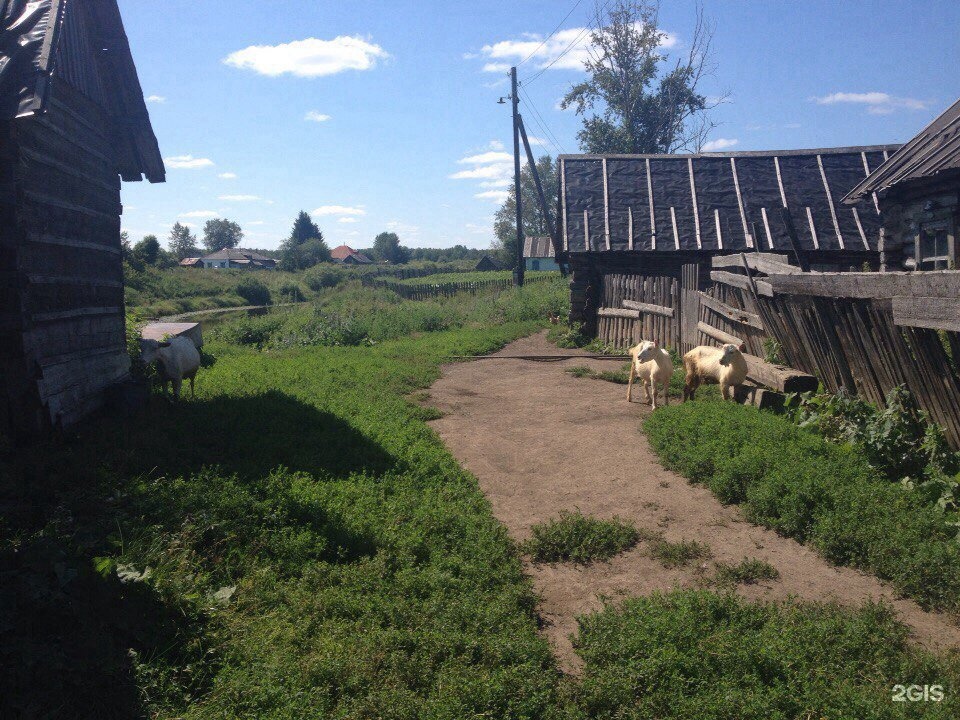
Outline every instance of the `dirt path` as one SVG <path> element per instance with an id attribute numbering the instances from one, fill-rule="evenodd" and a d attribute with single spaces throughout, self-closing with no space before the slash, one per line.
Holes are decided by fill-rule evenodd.
<path id="1" fill-rule="evenodd" d="M 621 366 L 611 361 L 574 359 L 551 363 L 516 360 L 466 362 L 447 366 L 430 391 L 430 403 L 444 412 L 444 417 L 431 423 L 460 462 L 476 475 L 497 516 L 516 540 L 528 538 L 532 525 L 574 508 L 599 517 L 621 516 L 632 519 L 640 528 L 662 531 L 667 541 L 696 540 L 710 545 L 714 560 L 735 563 L 748 556 L 763 559 L 778 569 L 782 579 L 739 588 L 749 598 L 780 599 L 792 595 L 805 599 L 857 604 L 874 597 L 889 600 L 921 644 L 933 648 L 960 646 L 960 630 L 941 614 L 923 612 L 913 601 L 898 599 L 893 589 L 873 577 L 850 569 L 833 567 L 805 546 L 745 521 L 735 507 L 725 507 L 708 491 L 661 467 L 638 425 L 650 410 L 639 402 L 643 392 L 635 392 L 633 405 L 625 402 L 625 386 L 571 376 L 565 369 L 579 365 L 611 370 Z M 577 630 L 576 616 L 601 608 L 601 598 L 698 585 L 711 563 L 667 570 L 648 556 L 643 544 L 606 562 L 588 566 L 526 564 L 540 596 L 544 630 L 565 670 L 576 672 L 579 666 L 569 636 Z M 556 349 L 542 334 L 512 343 L 499 354 L 578 354 Z"/>

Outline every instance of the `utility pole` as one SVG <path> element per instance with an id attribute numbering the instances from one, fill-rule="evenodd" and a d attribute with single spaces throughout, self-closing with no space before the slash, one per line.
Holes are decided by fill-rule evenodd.
<path id="1" fill-rule="evenodd" d="M 519 99 L 518 94 L 517 71 L 516 67 L 511 67 L 511 91 L 513 130 L 516 210 L 516 268 L 514 278 L 515 285 L 524 286 L 524 268 L 523 245 L 524 241 L 522 225 L 521 172 L 520 147 L 520 122 L 518 109 Z"/>

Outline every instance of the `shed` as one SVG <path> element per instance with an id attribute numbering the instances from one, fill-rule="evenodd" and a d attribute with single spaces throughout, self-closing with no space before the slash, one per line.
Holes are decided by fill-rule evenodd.
<path id="1" fill-rule="evenodd" d="M 201 258 L 203 268 L 236 269 L 274 269 L 277 263 L 275 259 L 267 257 L 255 251 L 241 248 L 224 248 Z"/>
<path id="2" fill-rule="evenodd" d="M 712 256 L 758 250 L 781 253 L 799 253 L 816 270 L 845 270 L 879 266 L 880 208 L 869 197 L 846 207 L 839 201 L 895 150 L 897 145 L 680 155 L 564 155 L 560 157 L 560 228 L 556 253 L 559 261 L 568 263 L 571 271 L 571 320 L 583 322 L 588 332 L 595 332 L 596 311 L 614 276 L 641 276 L 656 281 L 658 294 L 677 295 L 674 284 L 680 281 L 685 265 L 700 269 L 699 278 L 708 279 Z M 655 302 L 670 305 L 661 296 Z"/>
<path id="3" fill-rule="evenodd" d="M 179 266 L 184 267 L 188 267 L 201 268 L 204 266 L 202 257 L 188 257 L 190 258 L 185 258 L 179 261 Z"/>
<path id="4" fill-rule="evenodd" d="M 956 240 L 957 225 L 960 220 L 960 100 L 958 100 L 847 194 L 843 203 L 854 204 L 872 200 L 882 210 L 884 227 L 883 268 L 892 270 L 911 269 L 932 270 L 955 269 L 960 258 L 960 249 Z"/>
<path id="5" fill-rule="evenodd" d="M 525 269 L 529 271 L 552 270 L 560 270 L 559 265 L 556 261 L 552 240 L 549 236 L 529 236 L 524 238 L 523 254 L 525 261 Z"/>
<path id="6" fill-rule="evenodd" d="M 502 265 L 496 260 L 488 255 L 483 255 L 480 259 L 475 267 L 475 271 L 497 271 L 503 269 Z"/>
<path id="7" fill-rule="evenodd" d="M 0 3 L 0 299 L 0 432 L 27 438 L 48 427 L 72 424 L 103 403 L 107 387 L 129 375 L 129 359 L 126 351 L 120 225 L 120 180 L 164 182 L 165 169 L 150 121 L 116 0 L 69 2 L 61 0 L 14 0 Z"/>

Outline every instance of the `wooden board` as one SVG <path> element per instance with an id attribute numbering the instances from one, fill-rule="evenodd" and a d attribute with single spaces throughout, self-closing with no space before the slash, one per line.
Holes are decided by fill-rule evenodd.
<path id="1" fill-rule="evenodd" d="M 639 311 L 619 308 L 610 308 L 602 307 L 597 310 L 598 317 L 634 319 L 639 319 L 641 314 Z"/>
<path id="2" fill-rule="evenodd" d="M 945 298 L 941 297 L 915 296 L 895 296 L 892 301 L 893 316 L 895 325 L 945 330 L 955 332 L 960 332 L 960 297 Z"/>
<path id="3" fill-rule="evenodd" d="M 702 321 L 697 324 L 698 331 L 703 333 L 717 341 L 726 344 L 732 344 L 738 347 L 744 343 L 742 339 L 713 327 Z"/>
<path id="4" fill-rule="evenodd" d="M 725 316 L 728 320 L 753 327 L 760 330 L 764 329 L 760 316 L 747 311 L 734 308 L 702 292 L 699 292 L 700 303 L 712 310 Z"/>
<path id="5" fill-rule="evenodd" d="M 816 391 L 819 382 L 816 377 L 796 369 L 770 363 L 759 357 L 753 355 L 743 354 L 748 366 L 748 378 L 758 384 L 782 392 L 797 392 Z"/>
<path id="6" fill-rule="evenodd" d="M 724 271 L 711 271 L 710 276 L 712 281 L 729 285 L 752 292 L 752 287 L 749 279 L 744 275 L 739 275 Z M 755 279 L 757 294 L 773 298 L 774 288 L 765 279 Z M 794 277 L 792 276 L 780 275 L 776 277 Z"/>
<path id="7" fill-rule="evenodd" d="M 874 299 L 908 296 L 951 298 L 960 297 L 960 271 L 924 271 L 920 272 L 886 272 L 808 273 L 788 275 L 771 275 L 765 279 L 776 293 L 826 297 Z"/>
<path id="8" fill-rule="evenodd" d="M 646 313 L 658 315 L 670 318 L 674 318 L 674 308 L 629 300 L 622 300 L 623 307 L 631 310 L 635 310 L 641 313 Z"/>
<path id="9" fill-rule="evenodd" d="M 800 268 L 789 264 L 787 256 L 770 253 L 744 253 L 749 267 L 754 270 L 767 274 L 794 274 L 802 272 Z M 738 255 L 717 256 L 712 258 L 712 268 L 742 268 L 742 258 Z"/>

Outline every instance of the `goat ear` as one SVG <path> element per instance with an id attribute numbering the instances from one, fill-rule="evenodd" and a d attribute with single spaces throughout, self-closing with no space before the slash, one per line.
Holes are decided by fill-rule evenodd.
<path id="1" fill-rule="evenodd" d="M 741 343 L 738 348 L 739 351 L 742 352 L 746 352 L 746 347 L 745 343 Z"/>

